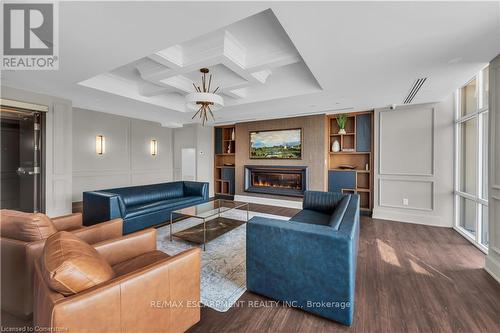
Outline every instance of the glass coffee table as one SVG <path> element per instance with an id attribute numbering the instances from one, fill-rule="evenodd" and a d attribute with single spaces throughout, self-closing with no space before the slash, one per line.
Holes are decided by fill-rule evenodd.
<path id="1" fill-rule="evenodd" d="M 206 248 L 206 243 L 226 233 L 247 222 L 249 218 L 249 203 L 236 202 L 229 200 L 217 199 L 215 200 L 173 211 L 170 216 L 170 242 L 175 237 L 194 243 L 201 244 L 204 251 Z M 172 234 L 172 228 L 173 220 L 180 217 L 190 217 L 199 219 L 200 223 Z M 245 220 L 240 220 L 224 217 L 224 214 L 235 209 L 246 209 L 246 215 Z"/>

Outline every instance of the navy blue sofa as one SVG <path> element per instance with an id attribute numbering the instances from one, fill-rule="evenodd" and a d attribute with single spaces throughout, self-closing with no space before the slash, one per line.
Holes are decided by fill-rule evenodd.
<path id="1" fill-rule="evenodd" d="M 246 248 L 247 288 L 251 291 L 318 315 L 334 320 L 346 325 L 352 325 L 354 310 L 356 266 L 359 234 L 359 196 L 355 194 L 349 195 L 328 192 L 306 191 L 303 201 L 303 210 L 288 221 L 254 216 L 247 224 Z"/>
<path id="2" fill-rule="evenodd" d="M 209 184 L 205 182 L 178 181 L 167 183 L 128 187 L 103 190 L 86 192 L 83 193 L 83 220 L 84 225 L 91 225 L 116 218 L 123 218 L 123 222 L 124 234 L 126 234 L 169 221 L 171 211 L 209 201 Z"/>

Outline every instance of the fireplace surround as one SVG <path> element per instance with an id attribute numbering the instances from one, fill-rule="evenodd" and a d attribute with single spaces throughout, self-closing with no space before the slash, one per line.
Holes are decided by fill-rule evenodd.
<path id="1" fill-rule="evenodd" d="M 244 178 L 244 188 L 245 192 L 261 193 L 268 194 L 287 196 L 302 197 L 304 192 L 307 188 L 307 166 L 279 166 L 245 165 Z"/>

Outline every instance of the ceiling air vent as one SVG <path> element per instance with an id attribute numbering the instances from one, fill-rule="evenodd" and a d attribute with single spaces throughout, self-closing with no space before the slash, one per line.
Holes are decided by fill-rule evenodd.
<path id="1" fill-rule="evenodd" d="M 427 79 L 428 78 L 419 78 L 415 80 L 408 94 L 405 98 L 403 102 L 403 104 L 410 104 L 413 100 L 416 95 L 419 91 L 424 83 Z"/>

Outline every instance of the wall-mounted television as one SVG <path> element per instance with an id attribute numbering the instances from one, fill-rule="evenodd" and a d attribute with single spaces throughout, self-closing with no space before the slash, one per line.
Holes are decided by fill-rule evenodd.
<path id="1" fill-rule="evenodd" d="M 250 159 L 302 159 L 302 128 L 297 129 L 270 130 L 260 131 L 256 131 L 250 132 Z"/>

